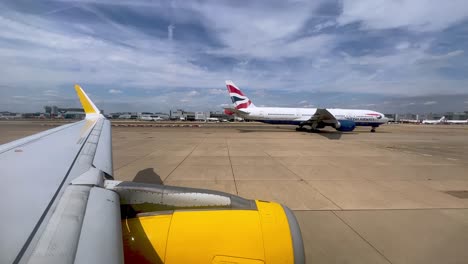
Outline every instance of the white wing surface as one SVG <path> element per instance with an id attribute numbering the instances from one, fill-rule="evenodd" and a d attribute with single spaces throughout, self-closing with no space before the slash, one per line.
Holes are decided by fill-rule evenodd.
<path id="1" fill-rule="evenodd" d="M 81 237 L 88 227 L 83 224 L 86 218 L 92 217 L 86 209 L 91 201 L 96 205 L 114 200 L 115 205 L 100 217 L 104 222 L 107 216 L 114 220 L 120 229 L 119 199 L 106 192 L 111 192 L 102 188 L 105 177 L 112 178 L 112 159 L 110 122 L 104 118 L 82 89 L 77 84 L 75 88 L 86 113 L 84 120 L 52 129 L 0 146 L 0 175 L 2 182 L 0 186 L 0 209 L 2 216 L 0 223 L 0 232 L 3 237 L 0 247 L 0 263 L 73 263 L 80 247 Z M 118 243 L 122 249 L 120 236 L 117 232 L 117 247 L 110 249 L 113 256 L 107 261 L 118 262 L 123 259 Z M 99 254 L 106 254 L 105 245 Z"/>

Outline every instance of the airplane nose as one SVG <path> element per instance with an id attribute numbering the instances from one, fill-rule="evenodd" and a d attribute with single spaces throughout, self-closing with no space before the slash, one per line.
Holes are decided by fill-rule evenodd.
<path id="1" fill-rule="evenodd" d="M 382 116 L 381 117 L 382 122 L 387 123 L 388 123 L 389 119 L 390 118 L 385 117 L 385 115 L 381 113 L 378 113 Z"/>
<path id="2" fill-rule="evenodd" d="M 378 117 L 382 123 L 387 123 L 389 120 L 389 118 L 385 117 L 385 115 L 381 113 L 377 113 L 381 116 Z"/>

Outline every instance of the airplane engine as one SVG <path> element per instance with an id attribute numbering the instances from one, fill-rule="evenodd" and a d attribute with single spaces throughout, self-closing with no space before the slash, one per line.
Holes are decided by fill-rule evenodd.
<path id="1" fill-rule="evenodd" d="M 335 126 L 333 127 L 337 130 L 343 132 L 349 132 L 354 130 L 356 126 L 355 122 L 351 120 L 339 120 Z"/>
<path id="2" fill-rule="evenodd" d="M 277 203 L 257 200 L 249 200 L 230 194 L 214 191 L 199 189 L 126 182 L 109 181 L 108 188 L 113 190 L 119 194 L 121 206 L 121 221 L 124 250 L 124 258 L 126 263 L 262 263 L 305 263 L 302 239 L 299 226 L 292 212 L 287 207 Z"/>

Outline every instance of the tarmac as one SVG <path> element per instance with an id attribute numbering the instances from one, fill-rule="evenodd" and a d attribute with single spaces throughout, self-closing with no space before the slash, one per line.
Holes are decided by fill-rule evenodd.
<path id="1" fill-rule="evenodd" d="M 294 127 L 265 125 L 254 123 L 228 124 L 203 124 L 191 127 L 135 127 L 129 123 L 115 123 L 113 130 L 113 152 L 115 179 L 120 180 L 147 182 L 218 190 L 254 199 L 271 200 L 285 204 L 294 211 L 301 227 L 305 248 L 307 263 L 468 263 L 468 126 L 458 125 L 388 125 L 380 127 L 375 134 L 360 128 L 350 133 L 342 133 L 329 129 L 319 133 L 297 132 Z M 41 122 L 13 121 L 1 121 L 0 126 L 0 144 L 50 128 Z"/>

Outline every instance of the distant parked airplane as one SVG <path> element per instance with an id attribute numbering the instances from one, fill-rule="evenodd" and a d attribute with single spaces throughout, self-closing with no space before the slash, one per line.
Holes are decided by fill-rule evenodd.
<path id="1" fill-rule="evenodd" d="M 209 122 L 220 122 L 219 118 L 209 117 L 211 118 L 206 118 L 206 120 L 204 121 Z"/>
<path id="2" fill-rule="evenodd" d="M 466 120 L 445 120 L 446 123 L 451 124 L 468 124 L 468 119 Z"/>
<path id="3" fill-rule="evenodd" d="M 155 115 L 141 115 L 139 119 L 143 121 L 160 121 L 165 120 L 159 116 Z"/>
<path id="4" fill-rule="evenodd" d="M 339 131 L 353 131 L 356 126 L 371 126 L 371 132 L 375 132 L 375 129 L 381 125 L 387 123 L 388 119 L 381 113 L 369 110 L 341 109 L 309 108 L 291 108 L 269 107 L 256 107 L 246 95 L 231 81 L 226 81 L 227 88 L 232 101 L 235 107 L 233 108 L 225 108 L 226 114 L 236 114 L 248 120 L 252 120 L 272 124 L 287 124 L 300 126 L 296 129 L 301 130 L 304 126 L 310 126 L 313 131 L 328 126 L 332 127 Z"/>
<path id="5" fill-rule="evenodd" d="M 422 123 L 425 124 L 440 124 L 445 122 L 446 120 L 445 116 L 443 116 L 438 120 L 423 120 Z"/>
<path id="6" fill-rule="evenodd" d="M 416 124 L 420 124 L 421 122 L 420 120 L 410 119 L 400 119 L 399 122 L 402 123 L 407 123 Z"/>

